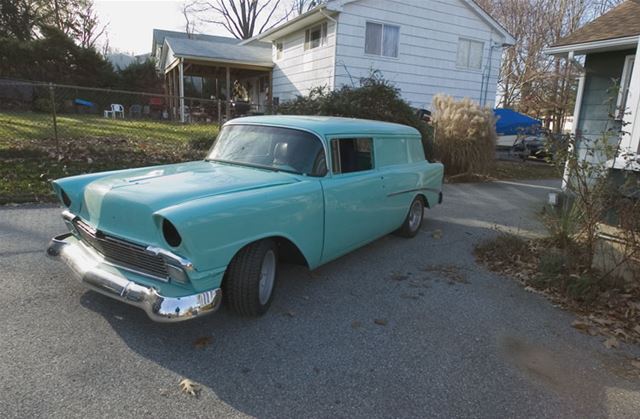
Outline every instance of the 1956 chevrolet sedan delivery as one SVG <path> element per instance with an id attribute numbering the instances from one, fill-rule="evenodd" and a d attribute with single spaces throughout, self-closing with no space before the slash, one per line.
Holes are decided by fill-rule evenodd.
<path id="1" fill-rule="evenodd" d="M 48 255 L 63 260 L 80 280 L 91 289 L 121 301 L 144 309 L 151 319 L 164 322 L 185 320 L 215 311 L 223 301 L 234 311 L 243 315 L 260 315 L 266 312 L 273 298 L 278 262 L 285 261 L 301 263 L 312 269 L 393 231 L 407 237 L 414 237 L 420 229 L 425 207 L 431 208 L 442 201 L 443 165 L 426 161 L 418 130 L 403 125 L 352 119 L 317 117 L 266 116 L 235 119 L 225 124 L 205 160 L 180 164 L 90 174 L 59 179 L 53 182 L 55 192 L 64 206 L 63 218 L 70 232 L 53 238 L 47 250 Z"/>

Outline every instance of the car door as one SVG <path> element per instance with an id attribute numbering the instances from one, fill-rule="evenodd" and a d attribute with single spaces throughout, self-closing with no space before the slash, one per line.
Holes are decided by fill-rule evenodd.
<path id="1" fill-rule="evenodd" d="M 415 164 L 410 160 L 410 144 L 412 138 L 392 136 L 375 138 L 375 160 L 383 182 L 383 187 L 385 194 L 385 204 L 383 205 L 384 223 L 388 232 L 395 230 L 401 226 L 408 213 L 411 203 L 419 189 L 420 181 L 420 175 Z"/>
<path id="2" fill-rule="evenodd" d="M 329 139 L 331 165 L 332 169 L 331 175 L 322 180 L 325 203 L 325 235 L 322 260 L 326 262 L 365 244 L 384 234 L 383 227 L 381 229 L 379 207 L 384 201 L 384 196 L 381 177 L 374 164 L 374 153 L 373 138 L 369 137 L 355 138 L 351 136 L 346 138 L 336 137 Z"/>

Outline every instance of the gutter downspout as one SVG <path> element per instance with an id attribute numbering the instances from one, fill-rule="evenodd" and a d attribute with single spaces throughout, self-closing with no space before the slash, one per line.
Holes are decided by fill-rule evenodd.
<path id="1" fill-rule="evenodd" d="M 333 50 L 332 67 L 331 86 L 331 90 L 335 90 L 336 85 L 337 59 L 337 49 L 338 27 L 338 20 L 326 14 L 324 7 L 319 9 L 320 14 L 326 18 L 334 23 L 334 43 Z"/>

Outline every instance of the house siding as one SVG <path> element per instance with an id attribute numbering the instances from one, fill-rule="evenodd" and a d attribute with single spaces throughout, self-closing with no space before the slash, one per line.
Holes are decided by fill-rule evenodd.
<path id="1" fill-rule="evenodd" d="M 585 63 L 585 82 L 576 133 L 579 140 L 578 147 L 581 155 L 587 159 L 587 150 L 592 142 L 603 137 L 604 133 L 621 130 L 621 122 L 613 121 L 610 115 L 614 113 L 617 99 L 616 80 L 621 79 L 625 57 L 634 54 L 636 50 L 626 50 L 591 54 L 587 55 Z M 617 136 L 610 136 L 609 140 L 614 146 L 618 140 Z"/>
<path id="2" fill-rule="evenodd" d="M 338 17 L 336 68 L 335 85 L 357 85 L 360 78 L 369 74 L 371 70 L 379 70 L 386 79 L 392 82 L 401 90 L 403 97 L 414 106 L 430 108 L 433 96 L 438 93 L 445 93 L 458 99 L 467 97 L 479 102 L 488 72 L 488 59 L 492 43 L 503 43 L 505 38 L 461 1 L 413 0 L 404 1 L 386 0 L 367 0 L 347 4 Z M 367 21 L 381 22 L 400 26 L 399 58 L 390 58 L 364 55 L 365 27 Z M 457 51 L 459 37 L 485 42 L 481 70 L 457 68 Z M 498 47 L 493 49 L 485 103 L 491 107 L 494 103 L 500 68 L 502 49 Z"/>
<path id="3" fill-rule="evenodd" d="M 304 51 L 305 30 L 298 31 L 288 35 L 276 42 L 283 42 L 283 57 L 279 61 L 276 56 L 276 47 L 272 48 L 273 54 L 273 60 L 275 64 L 273 71 L 273 96 L 279 98 L 280 101 L 290 100 L 301 94 L 307 94 L 313 88 L 319 86 L 326 86 L 333 90 L 334 70 L 335 37 L 336 27 L 335 22 L 327 20 L 327 39 L 325 45 L 311 50 Z"/>

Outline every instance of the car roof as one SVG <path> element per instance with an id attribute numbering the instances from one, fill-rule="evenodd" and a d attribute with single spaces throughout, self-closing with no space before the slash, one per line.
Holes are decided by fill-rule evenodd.
<path id="1" fill-rule="evenodd" d="M 278 126 L 290 128 L 296 128 L 311 131 L 321 136 L 338 134 L 341 135 L 361 135 L 365 134 L 376 135 L 420 135 L 419 131 L 412 127 L 400 124 L 370 120 L 351 118 L 320 116 L 269 115 L 271 116 L 256 116 L 236 118 L 228 122 L 227 125 L 231 125 L 252 124 Z"/>

